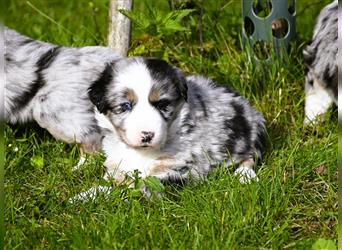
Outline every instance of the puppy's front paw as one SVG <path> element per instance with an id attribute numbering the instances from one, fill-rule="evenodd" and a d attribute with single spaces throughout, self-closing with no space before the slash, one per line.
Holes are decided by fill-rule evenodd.
<path id="1" fill-rule="evenodd" d="M 245 183 L 251 183 L 252 180 L 257 181 L 259 181 L 259 179 L 256 174 L 254 170 L 248 167 L 242 166 L 235 170 L 234 175 L 239 177 L 239 179 L 240 183 L 244 184 Z"/>
<path id="2" fill-rule="evenodd" d="M 182 160 L 179 160 L 171 156 L 163 156 L 158 158 L 154 161 L 154 162 L 150 167 L 149 175 L 152 176 L 162 176 L 168 173 L 172 172 L 176 172 L 180 174 L 184 174 L 182 173 L 185 172 L 189 169 L 186 162 Z"/>

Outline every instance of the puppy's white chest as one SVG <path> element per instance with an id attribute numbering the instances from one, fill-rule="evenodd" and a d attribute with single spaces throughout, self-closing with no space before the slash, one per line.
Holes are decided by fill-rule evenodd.
<path id="1" fill-rule="evenodd" d="M 132 173 L 136 170 L 140 171 L 140 176 L 144 177 L 148 176 L 150 172 L 150 168 L 153 164 L 154 160 L 161 156 L 161 152 L 155 150 L 145 149 L 138 150 L 130 147 L 125 144 L 118 139 L 115 135 L 109 135 L 104 138 L 103 143 L 103 149 L 107 157 L 105 164 L 107 171 L 107 175 L 115 176 L 116 174 L 121 172 L 128 173 Z"/>

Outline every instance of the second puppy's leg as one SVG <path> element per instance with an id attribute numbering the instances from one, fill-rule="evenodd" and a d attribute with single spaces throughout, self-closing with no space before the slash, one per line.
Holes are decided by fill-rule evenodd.
<path id="1" fill-rule="evenodd" d="M 317 122 L 317 118 L 321 115 L 325 114 L 333 102 L 331 96 L 326 89 L 322 87 L 320 83 L 316 80 L 314 80 L 312 85 L 308 84 L 306 85 L 305 94 L 305 117 L 304 124 L 308 124 L 312 122 Z"/>
<path id="2" fill-rule="evenodd" d="M 234 175 L 238 176 L 239 178 L 240 183 L 249 183 L 253 180 L 259 181 L 257 180 L 259 180 L 254 170 L 255 163 L 253 158 L 250 158 L 240 163 L 239 167 L 235 170 Z"/>

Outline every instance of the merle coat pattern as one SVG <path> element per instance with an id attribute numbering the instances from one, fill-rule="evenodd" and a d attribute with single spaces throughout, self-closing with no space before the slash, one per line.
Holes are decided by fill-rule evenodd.
<path id="1" fill-rule="evenodd" d="M 126 173 L 138 169 L 143 177 L 152 175 L 167 181 L 184 181 L 190 176 L 195 179 L 203 178 L 219 163 L 224 163 L 228 166 L 235 164 L 239 167 L 237 173 L 242 172 L 254 178 L 254 158 L 260 158 L 264 150 L 266 133 L 265 128 L 265 121 L 262 115 L 249 105 L 247 100 L 234 91 L 226 87 L 221 87 L 211 80 L 201 76 L 191 76 L 185 77 L 182 72 L 161 60 L 148 58 L 136 57 L 121 59 L 115 62 L 108 69 L 109 81 L 97 83 L 91 87 L 94 92 L 93 99 L 95 103 L 99 100 L 98 108 L 102 114 L 98 122 L 108 131 L 103 141 L 103 149 L 107 157 L 105 164 L 107 168 L 107 174 L 112 175 L 117 179 L 121 179 Z M 146 131 L 155 136 L 146 141 Z M 105 86 L 107 91 L 98 91 Z M 129 139 L 132 132 L 136 135 Z M 128 92 L 130 97 L 125 97 Z"/>
<path id="2" fill-rule="evenodd" d="M 70 143 L 79 143 L 85 151 L 92 151 L 99 148 L 102 136 L 94 115 L 94 105 L 88 97 L 88 87 L 100 78 L 108 62 L 118 59 L 119 55 L 108 48 L 96 46 L 77 48 L 68 48 L 34 40 L 22 35 L 11 29 L 5 28 L 5 72 L 6 76 L 5 91 L 5 121 L 14 124 L 35 121 L 42 127 L 48 130 L 55 138 Z"/>

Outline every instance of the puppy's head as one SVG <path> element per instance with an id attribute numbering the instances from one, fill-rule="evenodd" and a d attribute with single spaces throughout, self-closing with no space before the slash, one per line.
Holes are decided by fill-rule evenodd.
<path id="1" fill-rule="evenodd" d="M 176 117 L 187 98 L 187 91 L 186 80 L 181 72 L 162 60 L 156 59 L 137 57 L 120 59 L 108 65 L 98 80 L 93 83 L 89 90 L 89 96 L 91 100 L 101 113 L 105 114 L 113 125 L 122 140 L 128 145 L 135 148 L 148 147 L 158 149 L 163 147 L 167 139 L 168 133 L 168 129 Z"/>

